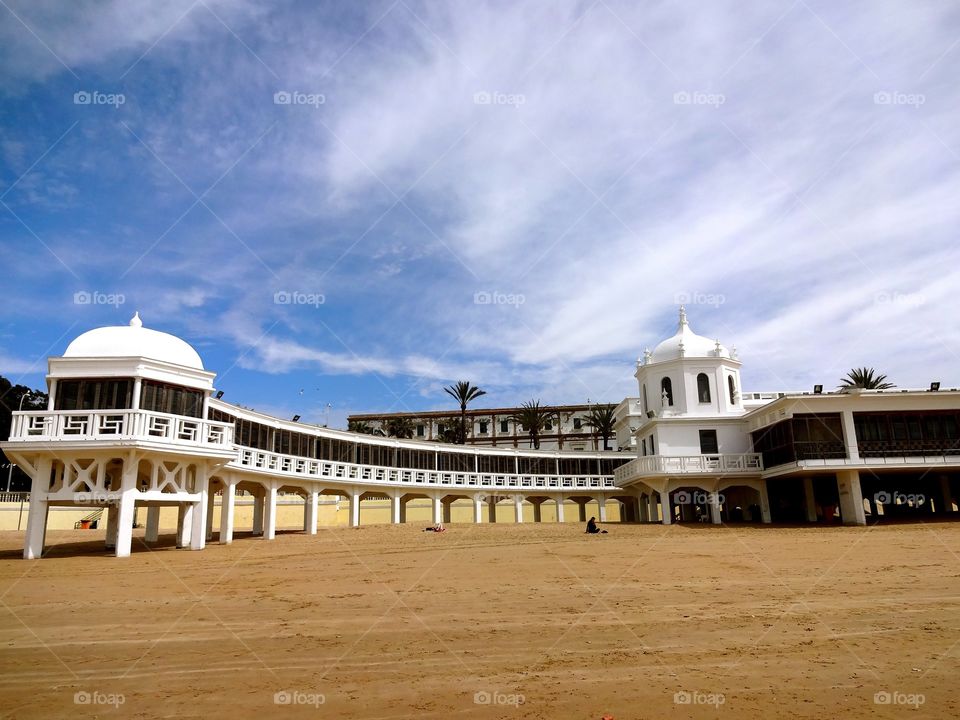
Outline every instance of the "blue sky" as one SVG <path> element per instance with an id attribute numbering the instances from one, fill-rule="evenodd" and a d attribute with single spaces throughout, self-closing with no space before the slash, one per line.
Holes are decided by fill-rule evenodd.
<path id="1" fill-rule="evenodd" d="M 72 337 L 95 326 L 124 323 L 138 309 L 147 326 L 177 334 L 195 345 L 229 399 L 270 412 L 340 425 L 348 413 L 449 407 L 441 387 L 464 377 L 489 390 L 489 404 L 510 405 L 535 396 L 546 403 L 616 400 L 634 392 L 633 365 L 642 350 L 674 332 L 677 302 L 685 299 L 693 329 L 739 349 L 746 389 L 804 389 L 819 381 L 831 387 L 850 366 L 874 365 L 900 386 L 960 385 L 960 316 L 955 310 L 960 262 L 960 125 L 957 121 L 960 8 L 943 2 L 504 2 L 260 3 L 244 0 L 57 2 L 5 0 L 0 5 L 0 241 L 7 282 L 0 330 L 0 374 L 39 387 L 48 355 L 61 354 Z"/>

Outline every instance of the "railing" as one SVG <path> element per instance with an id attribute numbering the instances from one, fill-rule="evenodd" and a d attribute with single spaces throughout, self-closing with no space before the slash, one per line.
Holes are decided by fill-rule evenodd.
<path id="1" fill-rule="evenodd" d="M 339 461 L 306 458 L 243 447 L 239 447 L 238 457 L 228 465 L 240 469 L 250 469 L 294 477 L 363 482 L 389 485 L 446 486 L 453 488 L 546 490 L 617 489 L 612 476 L 590 475 L 562 476 L 554 475 L 521 475 L 411 469 L 364 465 Z"/>
<path id="2" fill-rule="evenodd" d="M 233 445 L 233 424 L 181 416 L 137 410 L 96 410 L 92 411 L 34 411 L 13 413 L 10 441 L 35 442 L 59 442 L 83 440 L 143 440 L 231 449 Z"/>
<path id="3" fill-rule="evenodd" d="M 760 454 L 756 453 L 738 454 L 696 455 L 688 456 L 665 456 L 659 455 L 640 457 L 615 469 L 614 481 L 619 487 L 624 482 L 640 476 L 663 474 L 709 474 L 732 473 L 760 473 L 763 469 L 763 463 Z"/>

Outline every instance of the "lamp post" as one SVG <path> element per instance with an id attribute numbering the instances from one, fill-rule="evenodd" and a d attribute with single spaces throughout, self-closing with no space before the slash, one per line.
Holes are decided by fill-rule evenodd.
<path id="1" fill-rule="evenodd" d="M 15 464 L 9 461 L 8 476 L 6 486 L 6 492 L 9 494 L 12 480 L 12 470 Z M 22 411 L 22 405 L 25 398 L 27 394 L 22 394 L 20 400 L 18 410 L 18 412 Z"/>

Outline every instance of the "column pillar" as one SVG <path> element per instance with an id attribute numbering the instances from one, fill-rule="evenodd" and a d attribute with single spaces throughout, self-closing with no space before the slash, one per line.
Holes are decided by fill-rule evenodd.
<path id="1" fill-rule="evenodd" d="M 944 507 L 943 512 L 948 514 L 954 512 L 953 507 L 953 499 L 949 475 L 940 475 L 939 482 L 941 494 Z"/>
<path id="2" fill-rule="evenodd" d="M 405 500 L 403 495 L 399 495 L 399 522 L 405 524 L 407 521 L 407 501 Z"/>
<path id="3" fill-rule="evenodd" d="M 669 525 L 672 524 L 673 516 L 669 492 L 665 489 L 659 492 L 662 518 L 661 522 L 665 525 Z"/>
<path id="4" fill-rule="evenodd" d="M 318 509 L 318 491 L 314 490 L 308 490 L 305 497 L 304 512 L 304 530 L 307 534 L 314 535 L 317 533 Z"/>
<path id="5" fill-rule="evenodd" d="M 659 519 L 658 506 L 656 495 L 652 490 L 647 496 L 647 516 L 648 522 L 656 523 Z"/>
<path id="6" fill-rule="evenodd" d="M 264 513 L 263 516 L 264 526 L 263 535 L 266 540 L 274 540 L 276 532 L 277 508 L 277 487 L 275 483 L 271 482 L 265 493 Z"/>
<path id="7" fill-rule="evenodd" d="M 860 457 L 859 452 L 852 410 L 844 410 L 841 414 L 843 438 L 847 451 L 848 458 L 852 461 L 859 461 Z"/>
<path id="8" fill-rule="evenodd" d="M 488 500 L 488 521 L 491 523 L 496 523 L 496 510 L 497 500 L 496 496 L 491 496 Z"/>
<path id="9" fill-rule="evenodd" d="M 221 500 L 221 512 L 219 540 L 220 544 L 229 544 L 233 541 L 237 483 L 235 479 L 225 477 Z"/>
<path id="10" fill-rule="evenodd" d="M 401 519 L 402 495 L 398 492 L 390 496 L 391 510 L 391 524 L 399 524 L 403 521 Z"/>
<path id="11" fill-rule="evenodd" d="M 52 462 L 48 459 L 38 461 L 36 476 L 32 477 L 32 482 L 23 557 L 28 560 L 41 558 L 43 553 L 48 513 L 47 491 Z M 53 393 L 49 398 L 53 401 Z"/>
<path id="12" fill-rule="evenodd" d="M 721 510 L 720 495 L 719 491 L 708 493 L 708 504 L 710 513 L 711 523 L 717 525 L 721 524 L 722 520 L 721 515 Z"/>
<path id="13" fill-rule="evenodd" d="M 115 557 L 129 557 L 132 549 L 132 528 L 134 521 L 136 488 L 132 486 L 123 490 L 117 508 L 117 514 L 115 544 Z"/>
<path id="14" fill-rule="evenodd" d="M 866 525 L 859 471 L 855 470 L 837 472 L 837 481 L 841 516 L 844 525 Z"/>
<path id="15" fill-rule="evenodd" d="M 564 523 L 564 496 L 558 496 L 555 499 L 556 509 L 557 523 Z"/>
<path id="16" fill-rule="evenodd" d="M 360 524 L 360 501 L 361 493 L 357 491 L 351 491 L 349 498 L 349 507 L 350 527 L 358 527 Z"/>
<path id="17" fill-rule="evenodd" d="M 206 526 L 209 515 L 208 508 L 212 501 L 206 467 L 198 467 L 197 484 L 200 490 L 200 500 L 195 503 L 192 516 L 193 526 L 191 531 L 190 550 L 203 550 L 207 539 Z"/>
<path id="18" fill-rule="evenodd" d="M 761 522 L 764 524 L 770 524 L 772 521 L 769 499 L 766 480 L 760 480 L 759 482 L 761 517 Z"/>
<path id="19" fill-rule="evenodd" d="M 480 496 L 478 495 L 473 497 L 473 515 L 475 524 L 482 524 L 482 508 L 483 502 Z"/>
<path id="20" fill-rule="evenodd" d="M 205 538 L 208 543 L 212 539 L 213 529 L 215 495 L 211 490 L 208 494 L 206 513 L 206 528 Z"/>
<path id="21" fill-rule="evenodd" d="M 182 548 L 190 544 L 191 538 L 193 507 L 194 503 L 179 503 L 178 508 L 177 547 Z"/>
<path id="22" fill-rule="evenodd" d="M 812 477 L 805 477 L 803 480 L 806 517 L 807 521 L 811 523 L 817 523 L 817 518 L 815 497 L 814 482 Z"/>
<path id="23" fill-rule="evenodd" d="M 442 511 L 442 500 L 440 496 L 431 496 L 432 508 L 432 523 L 437 526 L 443 522 Z"/>
<path id="24" fill-rule="evenodd" d="M 523 523 L 523 499 L 522 495 L 518 494 L 513 497 L 514 507 L 515 523 Z"/>
<path id="25" fill-rule="evenodd" d="M 603 523 L 607 522 L 607 515 L 606 500 L 605 496 L 600 495 L 597 499 L 598 503 L 598 518 L 599 522 Z"/>
<path id="26" fill-rule="evenodd" d="M 448 523 L 452 522 L 452 504 L 453 500 L 442 503 L 442 518 L 444 523 Z"/>
<path id="27" fill-rule="evenodd" d="M 146 521 L 145 538 L 145 542 L 157 542 L 159 535 L 159 525 L 161 506 L 153 505 L 147 507 Z"/>
<path id="28" fill-rule="evenodd" d="M 119 509 L 119 502 L 112 502 L 108 505 L 106 514 L 107 518 L 105 540 L 105 548 L 108 550 L 115 550 L 117 541 L 117 536 Z"/>

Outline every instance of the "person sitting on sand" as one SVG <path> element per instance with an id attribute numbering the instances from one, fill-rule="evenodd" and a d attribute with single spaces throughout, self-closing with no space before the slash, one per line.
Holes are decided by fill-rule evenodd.
<path id="1" fill-rule="evenodd" d="M 606 531 L 602 531 L 597 524 L 595 517 L 591 517 L 587 523 L 586 532 L 588 534 L 595 534 L 606 533 Z"/>
<path id="2" fill-rule="evenodd" d="M 424 531 L 427 532 L 433 532 L 440 533 L 445 532 L 445 528 L 442 523 L 440 523 L 434 526 L 425 528 Z"/>

